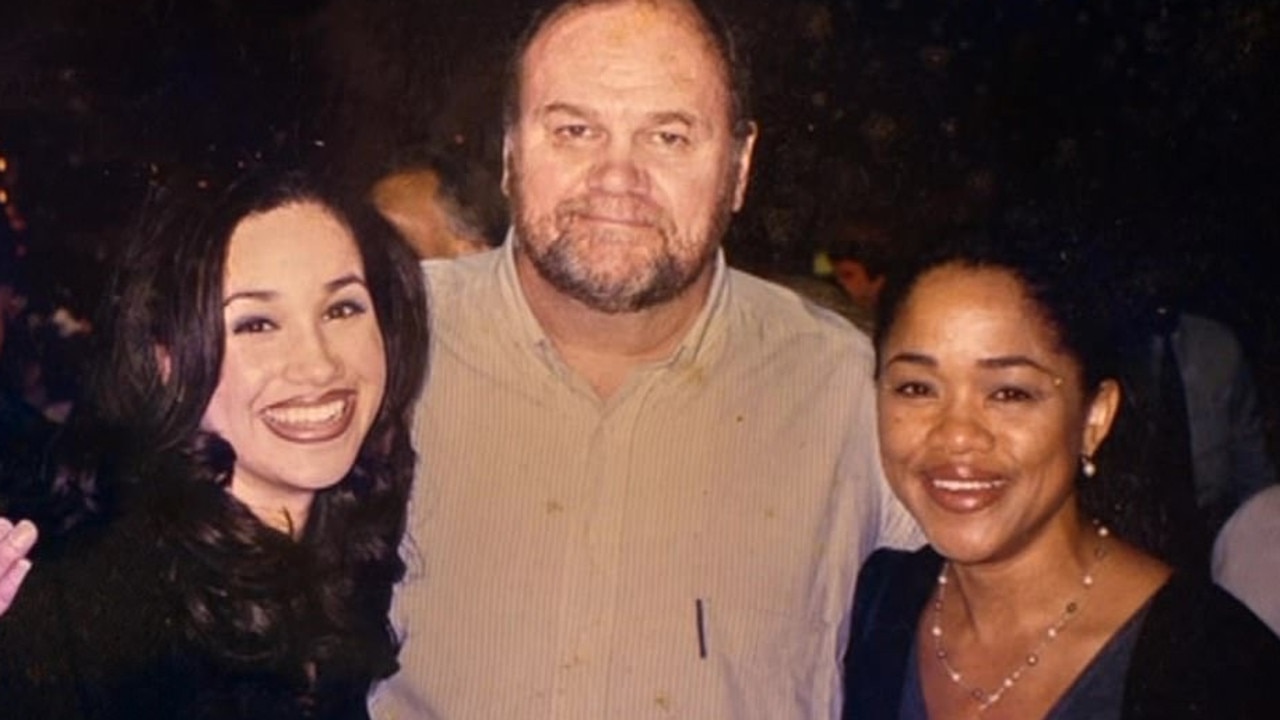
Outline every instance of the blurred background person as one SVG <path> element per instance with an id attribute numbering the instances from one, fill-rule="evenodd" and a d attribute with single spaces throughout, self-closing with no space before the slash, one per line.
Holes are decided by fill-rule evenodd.
<path id="1" fill-rule="evenodd" d="M 888 273 L 905 259 L 913 256 L 918 250 L 915 231 L 898 218 L 909 210 L 902 208 L 893 209 L 877 205 L 845 207 L 832 199 L 816 221 L 817 249 L 812 275 L 837 289 L 849 309 L 841 312 L 856 325 L 868 333 L 872 332 L 879 293 Z"/>
<path id="2" fill-rule="evenodd" d="M 894 253 L 909 254 L 910 249 L 902 246 L 902 238 L 894 238 L 891 224 L 887 214 L 866 211 L 861 213 L 843 213 L 829 221 L 820 235 L 832 276 L 851 300 L 869 314 L 874 315 L 877 300 L 887 272 L 893 261 Z"/>
<path id="3" fill-rule="evenodd" d="M 1221 529 L 1214 544 L 1211 567 L 1213 579 L 1243 602 L 1280 635 L 1280 485 L 1273 485 L 1255 494 L 1235 511 Z"/>
<path id="4" fill-rule="evenodd" d="M 1124 442 L 1133 447 L 1134 471 L 1161 481 L 1161 492 L 1168 498 L 1169 526 L 1177 529 L 1171 560 L 1181 567 L 1208 575 L 1213 540 L 1228 518 L 1252 495 L 1276 483 L 1275 467 L 1268 448 L 1266 430 L 1259 394 L 1245 350 L 1233 329 L 1225 323 L 1191 310 L 1180 292 L 1186 265 L 1171 257 L 1139 257 L 1136 264 L 1126 268 L 1126 286 L 1136 301 L 1126 321 L 1122 371 L 1128 391 L 1125 404 L 1141 422 L 1126 424 L 1122 432 L 1134 434 Z"/>
<path id="5" fill-rule="evenodd" d="M 370 191 L 373 202 L 386 219 L 392 223 L 420 258 L 450 258 L 486 250 L 500 243 L 507 223 L 504 200 L 497 184 L 479 164 L 463 157 L 427 147 L 420 147 L 401 152 L 388 171 L 374 182 Z"/>

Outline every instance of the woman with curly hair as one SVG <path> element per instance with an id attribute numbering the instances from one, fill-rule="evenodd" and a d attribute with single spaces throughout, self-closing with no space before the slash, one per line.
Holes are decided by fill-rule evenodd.
<path id="1" fill-rule="evenodd" d="M 0 627 L 0 702 L 6 716 L 40 718 L 346 718 L 366 716 L 365 697 L 372 683 L 396 671 L 398 642 L 386 618 L 393 586 L 405 572 L 399 551 L 415 459 L 407 434 L 410 410 L 426 369 L 426 308 L 418 265 L 372 208 L 345 203 L 300 170 L 256 169 L 219 192 L 193 184 L 163 193 L 129 240 L 96 333 L 103 344 L 52 481 L 7 484 L 7 515 L 31 517 L 41 529 L 32 569 Z"/>

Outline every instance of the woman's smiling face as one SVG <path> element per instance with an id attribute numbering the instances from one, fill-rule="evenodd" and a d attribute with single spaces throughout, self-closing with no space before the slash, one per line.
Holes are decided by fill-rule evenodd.
<path id="1" fill-rule="evenodd" d="M 889 482 L 940 553 L 962 563 L 1010 558 L 1053 523 L 1078 522 L 1074 486 L 1081 453 L 1092 453 L 1107 433 L 1118 392 L 1113 382 L 1106 382 L 1098 392 L 1085 392 L 1078 361 L 1062 350 L 1055 329 L 1027 294 L 1021 281 L 1007 269 L 970 267 L 952 263 L 933 268 L 919 277 L 897 312 L 879 350 L 878 408 L 882 458 Z"/>
<path id="2" fill-rule="evenodd" d="M 303 201 L 247 216 L 237 225 L 230 239 L 223 288 L 225 351 L 218 384 L 203 417 L 202 428 L 219 434 L 237 452 L 230 491 L 269 524 L 277 525 L 285 512 L 295 524 L 304 519 L 315 492 L 339 482 L 350 469 L 381 404 L 386 380 L 386 358 L 381 334 L 359 251 L 349 229 L 321 204 Z"/>

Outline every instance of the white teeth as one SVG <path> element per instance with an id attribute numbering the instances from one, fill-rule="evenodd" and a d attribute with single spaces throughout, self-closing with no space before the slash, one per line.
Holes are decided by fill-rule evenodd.
<path id="1" fill-rule="evenodd" d="M 304 407 L 290 407 L 269 409 L 264 413 L 269 420 L 278 424 L 299 426 L 318 425 L 334 421 L 344 413 L 347 400 L 336 400 L 321 405 Z"/>
<path id="2" fill-rule="evenodd" d="M 937 479 L 933 479 L 932 482 L 934 486 L 946 491 L 957 492 L 972 492 L 990 490 L 1000 487 L 1001 483 L 997 481 L 972 481 Z"/>

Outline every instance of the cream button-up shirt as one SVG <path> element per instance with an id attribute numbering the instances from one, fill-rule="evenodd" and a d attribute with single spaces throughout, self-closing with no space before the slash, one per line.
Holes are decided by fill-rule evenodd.
<path id="1" fill-rule="evenodd" d="M 718 264 L 707 307 L 673 357 L 637 372 L 605 402 L 561 361 L 520 294 L 510 241 L 497 251 L 458 260 L 425 262 L 432 314 L 431 369 L 414 430 L 421 463 L 409 522 L 409 577 L 397 590 L 393 618 L 404 639 L 401 671 L 376 690 L 370 704 L 375 717 L 465 720 L 685 718 L 838 718 L 841 669 L 854 583 L 860 562 L 879 545 L 918 545 L 918 530 L 887 488 L 877 458 L 871 347 L 862 332 L 782 288 Z"/>

